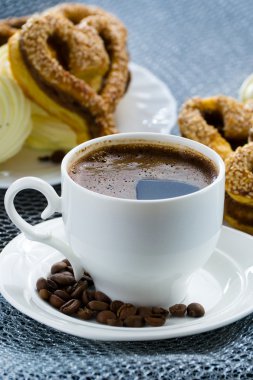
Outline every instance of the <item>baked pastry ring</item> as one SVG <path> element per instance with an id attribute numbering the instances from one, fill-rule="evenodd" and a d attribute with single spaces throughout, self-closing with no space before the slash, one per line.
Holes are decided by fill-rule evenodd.
<path id="1" fill-rule="evenodd" d="M 237 202 L 227 194 L 226 193 L 225 197 L 224 218 L 231 226 L 235 228 L 253 235 L 253 206 L 251 206 Z"/>
<path id="2" fill-rule="evenodd" d="M 253 142 L 250 142 L 242 147 L 238 147 L 225 161 L 226 171 L 226 190 L 230 197 L 234 199 L 237 202 L 253 206 Z"/>
<path id="3" fill-rule="evenodd" d="M 120 39 L 124 39 L 125 44 L 126 43 L 127 35 L 127 31 L 124 25 L 119 21 L 117 17 L 106 11 L 98 7 L 89 5 L 88 6 L 83 4 L 77 3 L 64 3 L 47 9 L 43 14 L 55 14 L 62 17 L 66 18 L 70 21 L 75 25 L 79 24 L 85 19 L 90 16 L 102 16 L 106 18 L 110 24 L 116 28 L 118 36 L 120 34 Z"/>
<path id="4" fill-rule="evenodd" d="M 225 160 L 233 151 L 231 144 L 235 144 L 240 145 L 246 143 L 250 127 L 253 127 L 253 103 L 251 102 L 243 104 L 229 97 L 223 96 L 218 96 L 203 99 L 201 98 L 194 98 L 187 101 L 183 106 L 179 115 L 178 121 L 181 133 L 185 137 L 198 141 L 208 146 L 216 151 Z"/>
<path id="5" fill-rule="evenodd" d="M 82 20 L 79 26 L 75 24 L 56 12 L 30 18 L 21 31 L 16 33 L 9 41 L 9 54 L 13 75 L 26 94 L 49 112 L 68 124 L 77 132 L 79 142 L 98 136 L 117 132 L 115 125 L 113 113 L 120 98 L 124 95 L 128 80 L 128 55 L 126 47 L 126 31 L 122 23 L 112 16 L 114 23 L 106 14 L 102 14 L 100 9 L 99 14 L 90 15 Z M 80 6 L 88 11 L 89 6 Z"/>
<path id="6" fill-rule="evenodd" d="M 14 34 L 15 34 L 17 30 L 18 30 L 24 25 L 28 18 L 28 16 L 22 16 L 24 17 L 10 18 L 0 20 L 0 46 L 1 46 L 7 43 L 9 38 Z"/>

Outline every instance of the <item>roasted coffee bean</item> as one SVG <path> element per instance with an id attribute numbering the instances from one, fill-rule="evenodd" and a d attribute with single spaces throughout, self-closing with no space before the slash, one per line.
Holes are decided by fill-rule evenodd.
<path id="1" fill-rule="evenodd" d="M 187 309 L 187 306 L 183 304 L 176 304 L 172 306 L 169 309 L 169 311 L 172 317 L 184 317 Z"/>
<path id="2" fill-rule="evenodd" d="M 57 150 L 55 151 L 51 154 L 50 158 L 53 163 L 60 164 L 64 157 L 66 153 L 62 150 Z"/>
<path id="3" fill-rule="evenodd" d="M 71 299 L 70 295 L 65 291 L 60 289 L 58 291 L 57 289 L 54 293 L 54 294 L 62 299 L 62 300 L 67 301 Z"/>
<path id="4" fill-rule="evenodd" d="M 54 307 L 58 309 L 60 309 L 60 308 L 66 301 L 57 296 L 58 295 L 52 294 L 49 299 L 49 303 Z"/>
<path id="5" fill-rule="evenodd" d="M 71 298 L 75 298 L 78 299 L 82 296 L 83 292 L 83 291 L 87 289 L 88 284 L 86 281 L 86 284 L 78 283 L 73 286 L 73 290 L 71 294 Z"/>
<path id="6" fill-rule="evenodd" d="M 166 318 L 164 316 L 158 315 L 153 315 L 151 314 L 150 316 L 144 317 L 146 324 L 153 327 L 158 327 L 164 325 Z"/>
<path id="7" fill-rule="evenodd" d="M 71 266 L 67 266 L 66 269 L 68 271 L 73 275 L 74 275 L 74 272 L 72 267 Z"/>
<path id="8" fill-rule="evenodd" d="M 39 291 L 39 295 L 41 299 L 46 300 L 48 300 L 51 294 L 47 289 L 40 289 Z"/>
<path id="9" fill-rule="evenodd" d="M 36 287 L 39 292 L 42 289 L 47 289 L 47 280 L 44 278 L 42 277 L 38 279 L 36 283 Z"/>
<path id="10" fill-rule="evenodd" d="M 79 309 L 77 312 L 77 317 L 84 320 L 88 320 L 92 319 L 95 315 L 95 313 L 91 310 L 85 307 L 84 309 L 80 308 Z"/>
<path id="11" fill-rule="evenodd" d="M 138 307 L 137 312 L 137 314 L 143 317 L 144 317 L 148 316 L 152 314 L 152 307 Z"/>
<path id="12" fill-rule="evenodd" d="M 93 285 L 93 280 L 91 276 L 87 273 L 85 272 L 81 278 L 81 280 L 85 280 L 88 281 L 89 285 Z"/>
<path id="13" fill-rule="evenodd" d="M 54 274 L 66 269 L 67 268 L 67 264 L 65 262 L 61 261 L 62 262 L 58 262 L 54 264 L 51 268 L 51 274 Z"/>
<path id="14" fill-rule="evenodd" d="M 187 310 L 187 314 L 188 316 L 196 318 L 204 316 L 205 312 L 205 310 L 203 306 L 201 304 L 197 303 L 192 303 L 188 305 Z"/>
<path id="15" fill-rule="evenodd" d="M 108 310 L 103 310 L 105 311 L 101 311 L 97 314 L 96 321 L 100 323 L 105 324 L 107 323 L 107 320 L 116 319 L 116 316 L 112 311 Z"/>
<path id="16" fill-rule="evenodd" d="M 82 296 L 82 301 L 84 305 L 87 305 L 90 301 L 94 300 L 94 292 L 89 290 L 84 290 Z"/>
<path id="17" fill-rule="evenodd" d="M 161 307 L 152 307 L 152 313 L 155 314 L 163 315 L 163 316 L 167 317 L 169 313 L 169 311 Z"/>
<path id="18" fill-rule="evenodd" d="M 67 266 L 71 266 L 71 264 L 68 259 L 65 259 L 61 261 L 67 264 Z"/>
<path id="19" fill-rule="evenodd" d="M 69 294 L 71 294 L 73 290 L 73 286 L 71 285 L 68 286 L 63 289 Z"/>
<path id="20" fill-rule="evenodd" d="M 111 299 L 104 293 L 100 291 L 95 291 L 95 300 L 105 302 L 109 304 L 111 303 Z"/>
<path id="21" fill-rule="evenodd" d="M 63 286 L 73 285 L 76 282 L 74 277 L 68 272 L 60 272 L 62 273 L 58 273 L 51 275 L 51 280 L 57 283 L 58 285 Z"/>
<path id="22" fill-rule="evenodd" d="M 110 310 L 116 314 L 117 314 L 118 309 L 124 304 L 123 302 L 118 300 L 115 300 L 111 302 L 110 306 Z"/>
<path id="23" fill-rule="evenodd" d="M 53 292 L 58 289 L 58 285 L 52 280 L 51 279 L 47 279 L 47 289 L 52 292 Z"/>
<path id="24" fill-rule="evenodd" d="M 122 321 L 119 319 L 107 319 L 107 325 L 118 327 L 122 327 L 123 325 L 123 321 Z"/>
<path id="25" fill-rule="evenodd" d="M 84 305 L 86 305 L 90 302 L 87 290 L 85 290 L 82 295 L 82 301 Z"/>
<path id="26" fill-rule="evenodd" d="M 107 310 L 109 309 L 109 305 L 105 302 L 93 300 L 94 301 L 90 301 L 87 305 L 88 308 L 95 311 L 100 311 Z"/>
<path id="27" fill-rule="evenodd" d="M 75 314 L 78 310 L 81 304 L 80 300 L 72 299 L 62 305 L 60 309 L 61 312 L 65 314 L 70 315 Z"/>
<path id="28" fill-rule="evenodd" d="M 119 308 L 117 312 L 117 317 L 118 315 L 119 319 L 123 320 L 132 315 L 135 315 L 137 311 L 137 308 L 133 305 L 129 303 L 125 303 Z"/>
<path id="29" fill-rule="evenodd" d="M 144 318 L 142 316 L 138 315 L 132 315 L 128 317 L 124 320 L 124 326 L 129 327 L 143 327 L 144 325 Z"/>

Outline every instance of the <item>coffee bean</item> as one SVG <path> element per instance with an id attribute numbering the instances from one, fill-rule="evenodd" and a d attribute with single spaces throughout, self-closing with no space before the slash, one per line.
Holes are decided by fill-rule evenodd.
<path id="1" fill-rule="evenodd" d="M 36 283 L 36 287 L 39 292 L 42 289 L 47 289 L 47 280 L 44 278 L 42 277 L 38 279 Z"/>
<path id="2" fill-rule="evenodd" d="M 71 299 L 70 295 L 65 291 L 60 289 L 58 291 L 57 289 L 54 293 L 54 294 L 62 299 L 62 300 L 67 301 Z"/>
<path id="3" fill-rule="evenodd" d="M 192 303 L 188 305 L 187 310 L 187 314 L 188 316 L 196 318 L 204 316 L 205 312 L 205 310 L 203 306 L 201 304 L 197 303 Z"/>
<path id="4" fill-rule="evenodd" d="M 79 309 L 77 312 L 77 317 L 83 320 L 89 320 L 93 318 L 94 316 L 94 312 L 91 310 L 85 307 L 84 309 L 80 308 Z"/>
<path id="5" fill-rule="evenodd" d="M 78 285 L 78 283 L 73 286 L 73 290 L 71 294 L 71 298 L 74 298 L 79 299 L 82 295 L 84 290 L 86 290 L 88 286 L 88 285 L 87 281 L 86 284 L 79 283 Z"/>
<path id="6" fill-rule="evenodd" d="M 143 327 L 144 325 L 144 318 L 142 316 L 138 315 L 132 315 L 128 317 L 124 320 L 124 326 L 129 327 Z"/>
<path id="7" fill-rule="evenodd" d="M 96 321 L 100 323 L 105 324 L 107 323 L 107 320 L 115 319 L 116 321 L 116 316 L 112 311 L 108 310 L 103 310 L 105 311 L 101 311 L 97 314 Z"/>
<path id="8" fill-rule="evenodd" d="M 146 323 L 150 326 L 154 327 L 158 327 L 164 325 L 164 324 L 166 320 L 166 318 L 160 315 L 149 315 L 151 316 L 144 317 Z"/>
<path id="9" fill-rule="evenodd" d="M 40 289 L 39 291 L 39 295 L 41 299 L 46 300 L 48 300 L 51 294 L 47 289 Z"/>
<path id="10" fill-rule="evenodd" d="M 71 266 L 67 266 L 66 269 L 68 271 L 73 275 L 74 275 L 74 272 L 72 267 Z"/>
<path id="11" fill-rule="evenodd" d="M 75 314 L 78 310 L 81 304 L 80 300 L 72 299 L 62 305 L 60 309 L 61 312 L 65 314 L 70 315 Z"/>
<path id="12" fill-rule="evenodd" d="M 49 299 L 49 303 L 54 307 L 58 309 L 60 309 L 60 308 L 66 301 L 57 296 L 58 295 L 52 294 Z"/>
<path id="13" fill-rule="evenodd" d="M 85 280 L 88 281 L 89 285 L 93 285 L 93 280 L 91 276 L 87 273 L 85 272 L 81 278 L 81 280 Z"/>
<path id="14" fill-rule="evenodd" d="M 52 162 L 57 164 L 61 163 L 61 162 L 65 155 L 65 152 L 62 150 L 57 150 L 55 151 L 51 154 L 50 158 Z"/>
<path id="15" fill-rule="evenodd" d="M 184 317 L 187 309 L 187 306 L 183 304 L 176 304 L 172 306 L 169 309 L 169 311 L 172 317 Z"/>
<path id="16" fill-rule="evenodd" d="M 61 261 L 67 264 L 67 266 L 71 266 L 71 264 L 68 259 L 65 259 Z"/>
<path id="17" fill-rule="evenodd" d="M 148 316 L 152 314 L 152 307 L 138 307 L 137 312 L 137 314 L 143 317 L 144 317 Z"/>
<path id="18" fill-rule="evenodd" d="M 107 319 L 107 325 L 118 327 L 122 327 L 123 325 L 123 321 L 122 321 L 119 319 Z"/>
<path id="19" fill-rule="evenodd" d="M 100 291 L 95 291 L 95 300 L 105 302 L 109 304 L 111 303 L 111 299 L 104 293 Z"/>
<path id="20" fill-rule="evenodd" d="M 52 264 L 51 270 L 51 274 L 54 274 L 59 272 L 67 268 L 67 264 L 65 262 L 61 261 L 62 262 L 58 262 L 53 265 Z"/>
<path id="21" fill-rule="evenodd" d="M 47 279 L 47 289 L 52 292 L 53 292 L 58 289 L 58 285 L 52 280 L 51 279 Z"/>
<path id="22" fill-rule="evenodd" d="M 123 302 L 118 300 L 115 300 L 111 302 L 110 306 L 110 310 L 116 314 L 117 314 L 118 309 L 124 304 Z"/>
<path id="23" fill-rule="evenodd" d="M 68 286 L 63 289 L 69 294 L 71 294 L 73 290 L 73 286 L 71 285 Z"/>
<path id="24" fill-rule="evenodd" d="M 94 301 L 90 301 L 87 305 L 88 308 L 95 311 L 100 311 L 107 310 L 109 309 L 109 305 L 105 302 L 93 300 Z"/>
<path id="25" fill-rule="evenodd" d="M 162 316 L 167 317 L 169 313 L 169 311 L 161 307 L 152 307 L 152 313 L 155 314 L 164 315 Z"/>
<path id="26" fill-rule="evenodd" d="M 135 315 L 137 311 L 137 308 L 133 305 L 129 303 L 125 303 L 119 308 L 117 312 L 117 317 L 118 315 L 119 319 L 123 320 L 132 315 Z"/>
<path id="27" fill-rule="evenodd" d="M 81 299 L 82 297 L 82 301 L 84 305 L 87 305 L 90 301 L 94 300 L 94 294 L 93 292 L 88 290 L 84 290 Z"/>
<path id="28" fill-rule="evenodd" d="M 62 273 L 58 273 L 51 275 L 51 280 L 55 282 L 59 285 L 64 286 L 72 285 L 76 282 L 74 277 L 68 272 L 60 272 Z"/>

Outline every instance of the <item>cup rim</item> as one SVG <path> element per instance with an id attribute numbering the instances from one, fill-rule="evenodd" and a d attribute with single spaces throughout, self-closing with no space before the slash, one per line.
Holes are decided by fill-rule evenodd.
<path id="1" fill-rule="evenodd" d="M 206 192 L 220 182 L 225 178 L 225 164 L 221 157 L 214 150 L 199 142 L 177 135 L 156 133 L 152 132 L 130 132 L 126 133 L 121 133 L 103 136 L 88 140 L 71 149 L 65 156 L 61 164 L 61 170 L 62 180 L 63 178 L 70 184 L 81 191 L 92 196 L 110 201 L 137 203 L 153 203 L 174 202 L 194 197 Z M 72 179 L 68 173 L 68 164 L 71 159 L 75 155 L 81 150 L 86 147 L 94 144 L 109 140 L 113 141 L 114 140 L 141 140 L 166 142 L 167 141 L 172 144 L 179 144 L 196 151 L 211 159 L 216 166 L 218 171 L 218 174 L 214 181 L 198 191 L 192 193 L 171 198 L 155 199 L 145 200 L 114 197 L 96 192 L 83 187 Z"/>

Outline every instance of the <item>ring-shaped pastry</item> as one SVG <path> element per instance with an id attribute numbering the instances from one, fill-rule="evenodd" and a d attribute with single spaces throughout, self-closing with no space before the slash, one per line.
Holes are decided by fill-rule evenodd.
<path id="1" fill-rule="evenodd" d="M 226 171 L 226 190 L 228 194 L 231 198 L 237 202 L 248 205 L 253 206 L 253 142 L 250 142 L 242 147 L 238 147 L 225 161 Z"/>
<path id="2" fill-rule="evenodd" d="M 1 46 L 7 43 L 9 38 L 19 30 L 24 25 L 27 20 L 29 16 L 22 16 L 24 17 L 10 18 L 0 20 L 0 46 Z"/>
<path id="3" fill-rule="evenodd" d="M 217 96 L 203 99 L 201 98 L 194 98 L 187 101 L 183 106 L 179 115 L 178 121 L 181 133 L 185 137 L 198 141 L 210 147 L 220 154 L 223 159 L 225 159 L 232 153 L 233 149 L 231 145 L 240 145 L 246 143 L 249 130 L 253 125 L 253 113 L 252 102 L 245 104 L 240 103 L 230 97 L 222 96 Z"/>
<path id="4" fill-rule="evenodd" d="M 240 230 L 253 235 L 253 206 L 248 205 L 243 203 L 237 202 L 227 194 L 226 193 L 225 200 L 224 215 L 224 219 L 233 227 Z"/>
<path id="5" fill-rule="evenodd" d="M 101 8 L 95 6 L 82 4 L 78 3 L 66 3 L 57 5 L 46 10 L 43 14 L 55 14 L 62 17 L 66 18 L 70 21 L 75 25 L 77 25 L 83 21 L 86 18 L 90 16 L 101 16 L 107 19 L 107 20 L 112 27 L 116 28 L 118 37 L 126 43 L 127 35 L 127 31 L 124 25 L 120 22 L 119 22 L 118 18 Z"/>
<path id="6" fill-rule="evenodd" d="M 117 132 L 116 131 L 113 113 L 118 102 L 125 92 L 128 80 L 128 55 L 126 47 L 126 41 L 116 27 L 116 20 L 110 27 L 110 21 L 103 15 L 90 16 L 77 27 L 66 18 L 55 14 L 47 14 L 47 15 L 30 18 L 20 33 L 16 33 L 9 41 L 10 60 L 14 76 L 22 88 L 34 101 L 59 118 L 73 127 L 79 136 L 79 142 L 91 137 Z M 124 26 L 118 21 L 120 31 Z M 104 35 L 107 40 L 102 40 Z M 96 18 L 92 22 L 92 17 Z"/>

